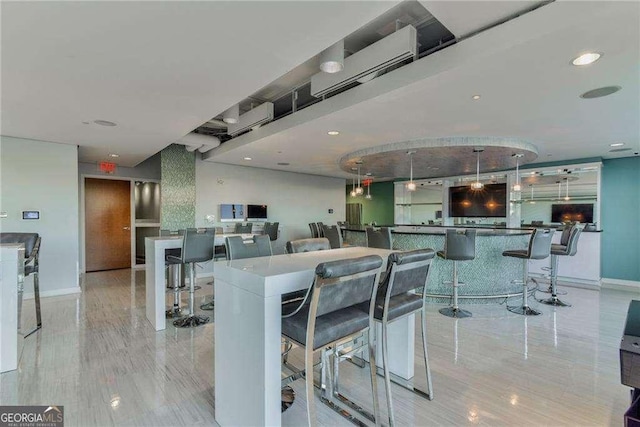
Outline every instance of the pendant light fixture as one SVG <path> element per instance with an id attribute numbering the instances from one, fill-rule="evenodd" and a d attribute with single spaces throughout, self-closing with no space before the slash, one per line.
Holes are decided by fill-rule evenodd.
<path id="1" fill-rule="evenodd" d="M 531 189 L 531 196 L 529 202 L 530 204 L 534 204 L 536 203 L 534 199 L 534 185 L 532 184 L 530 185 Z"/>
<path id="2" fill-rule="evenodd" d="M 520 192 L 522 188 L 521 186 L 519 172 L 519 159 L 524 156 L 522 155 L 524 154 L 518 153 L 513 155 L 516 159 L 516 176 L 515 183 L 511 189 L 515 192 Z"/>
<path id="3" fill-rule="evenodd" d="M 368 200 L 371 200 L 372 198 L 370 191 L 371 186 L 373 178 L 368 174 L 367 176 L 369 177 L 367 187 L 367 193 L 364 197 Z"/>
<path id="4" fill-rule="evenodd" d="M 357 166 L 358 180 L 357 187 L 355 188 L 356 196 L 361 196 L 364 192 L 364 191 L 361 185 L 360 174 L 360 169 L 362 162 L 356 162 Z"/>
<path id="5" fill-rule="evenodd" d="M 569 177 L 565 178 L 566 182 L 566 190 L 564 199 L 565 201 L 569 201 L 570 200 L 569 193 L 569 180 L 568 178 Z"/>
<path id="6" fill-rule="evenodd" d="M 412 151 L 408 151 L 407 154 L 409 156 L 410 160 L 410 179 L 406 186 L 407 191 L 411 191 L 411 192 L 416 190 L 416 185 L 414 181 L 413 180 L 413 169 L 412 156 L 416 151 L 414 150 Z"/>
<path id="7" fill-rule="evenodd" d="M 355 189 L 355 178 L 352 178 L 352 190 L 350 194 L 352 198 L 357 196 Z"/>
<path id="8" fill-rule="evenodd" d="M 484 183 L 480 182 L 479 175 L 479 168 L 480 162 L 479 164 L 480 154 L 484 151 L 484 147 L 477 147 L 472 150 L 476 153 L 477 157 L 476 179 L 476 181 L 471 184 L 471 189 L 474 190 L 480 190 L 484 187 Z"/>
<path id="9" fill-rule="evenodd" d="M 561 200 L 561 187 L 562 181 L 560 180 L 556 182 L 558 183 L 558 195 L 557 200 Z"/>

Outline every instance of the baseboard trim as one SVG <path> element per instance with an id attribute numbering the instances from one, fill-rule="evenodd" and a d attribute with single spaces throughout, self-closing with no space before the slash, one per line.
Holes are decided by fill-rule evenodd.
<path id="1" fill-rule="evenodd" d="M 48 291 L 40 291 L 40 298 L 51 297 L 80 293 L 82 292 L 80 287 L 75 287 L 71 288 L 67 288 Z M 23 293 L 23 299 L 25 300 L 34 298 L 34 292 Z"/>
<path id="2" fill-rule="evenodd" d="M 624 290 L 628 290 L 626 291 L 632 290 L 636 291 L 640 290 L 640 281 L 624 280 L 620 279 L 604 278 L 602 280 L 602 287 L 607 289 Z"/>

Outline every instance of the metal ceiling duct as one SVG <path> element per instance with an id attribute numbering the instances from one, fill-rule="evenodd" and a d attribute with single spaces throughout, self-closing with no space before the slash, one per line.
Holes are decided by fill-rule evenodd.
<path id="1" fill-rule="evenodd" d="M 219 146 L 221 142 L 220 143 L 220 139 L 214 136 L 206 135 L 195 133 L 189 133 L 181 138 L 175 143 L 187 146 L 186 147 L 186 150 L 192 152 L 197 150 L 203 153 L 208 151 Z"/>

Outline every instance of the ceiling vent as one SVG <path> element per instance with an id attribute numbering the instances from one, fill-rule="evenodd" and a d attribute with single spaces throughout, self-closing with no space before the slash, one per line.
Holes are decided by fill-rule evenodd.
<path id="1" fill-rule="evenodd" d="M 415 56 L 417 49 L 417 32 L 414 26 L 408 25 L 377 42 L 355 53 L 344 60 L 344 68 L 341 72 L 330 74 L 322 72 L 311 76 L 311 94 L 316 97 L 320 97 L 349 85 L 364 77 Z"/>
<path id="2" fill-rule="evenodd" d="M 272 121 L 274 117 L 274 104 L 270 102 L 266 102 L 239 116 L 238 122 L 233 124 L 228 124 L 227 133 L 232 136 L 238 135 L 253 128 Z"/>

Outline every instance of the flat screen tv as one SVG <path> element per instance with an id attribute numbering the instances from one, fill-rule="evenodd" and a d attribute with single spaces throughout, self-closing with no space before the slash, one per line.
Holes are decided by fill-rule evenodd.
<path id="1" fill-rule="evenodd" d="M 449 217 L 506 217 L 507 213 L 507 193 L 506 184 L 501 184 L 487 184 L 480 190 L 474 190 L 467 186 L 450 187 L 449 192 Z"/>
<path id="2" fill-rule="evenodd" d="M 244 205 L 240 204 L 220 204 L 220 221 L 244 221 L 245 217 L 244 212 Z"/>
<path id="3" fill-rule="evenodd" d="M 248 204 L 247 207 L 247 220 L 253 220 L 258 221 L 267 219 L 267 205 L 256 205 Z"/>
<path id="4" fill-rule="evenodd" d="M 552 216 L 551 221 L 555 223 L 572 222 L 589 223 L 593 223 L 593 204 L 552 204 Z"/>

